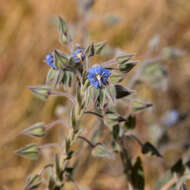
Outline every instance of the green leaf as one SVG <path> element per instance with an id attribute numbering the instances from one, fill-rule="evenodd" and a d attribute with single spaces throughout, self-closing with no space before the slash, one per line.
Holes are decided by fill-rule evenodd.
<path id="1" fill-rule="evenodd" d="M 129 63 L 124 63 L 119 65 L 120 72 L 121 71 L 125 73 L 127 73 L 133 69 L 133 67 L 135 67 L 136 66 L 138 62 L 127 62 Z"/>
<path id="2" fill-rule="evenodd" d="M 59 50 L 54 50 L 55 65 L 55 67 L 59 69 L 63 69 L 67 66 L 69 61 L 68 57 L 64 54 L 58 51 Z"/>
<path id="3" fill-rule="evenodd" d="M 87 47 L 85 51 L 85 56 L 86 54 L 89 58 L 90 57 L 95 55 L 95 47 L 93 42 L 92 44 L 91 44 Z"/>
<path id="4" fill-rule="evenodd" d="M 123 54 L 121 55 L 116 57 L 116 60 L 118 64 L 123 64 L 129 61 L 135 54 Z"/>
<path id="5" fill-rule="evenodd" d="M 47 75 L 46 80 L 46 84 L 47 84 L 53 81 L 56 74 L 57 70 L 56 70 L 52 68 L 50 68 Z"/>
<path id="6" fill-rule="evenodd" d="M 93 156 L 98 157 L 108 158 L 113 159 L 114 157 L 114 155 L 109 151 L 107 149 L 104 145 L 100 144 L 99 144 L 94 147 L 96 148 L 93 148 L 92 153 Z"/>
<path id="7" fill-rule="evenodd" d="M 114 125 L 112 128 L 112 131 L 113 137 L 115 140 L 121 137 L 122 137 L 123 133 L 124 132 L 122 127 L 121 126 L 117 124 L 118 125 Z"/>
<path id="8" fill-rule="evenodd" d="M 37 160 L 39 157 L 39 152 L 40 150 L 36 144 L 30 144 L 16 151 L 16 155 L 17 154 L 26 158 L 33 160 Z"/>
<path id="9" fill-rule="evenodd" d="M 48 97 L 51 91 L 51 89 L 49 87 L 45 86 L 33 86 L 35 87 L 29 86 L 28 88 L 33 92 L 35 96 L 36 96 L 42 100 L 47 100 Z"/>
<path id="10" fill-rule="evenodd" d="M 152 104 L 150 103 L 145 102 L 139 99 L 137 99 L 133 101 L 132 104 L 132 108 L 133 112 L 139 112 L 144 110 L 150 107 L 152 107 Z"/>
<path id="11" fill-rule="evenodd" d="M 62 81 L 65 86 L 66 87 L 71 86 L 72 79 L 73 75 L 73 73 L 69 71 L 65 71 L 64 74 Z"/>
<path id="12" fill-rule="evenodd" d="M 121 117 L 116 113 L 111 111 L 107 111 L 104 116 L 104 124 L 109 127 L 111 127 L 118 124 L 121 120 Z"/>
<path id="13" fill-rule="evenodd" d="M 159 156 L 157 157 L 162 157 L 162 156 L 159 152 L 151 143 L 147 142 L 144 144 L 143 143 L 142 149 L 142 153 L 145 154 L 150 153 L 152 155 Z"/>
<path id="14" fill-rule="evenodd" d="M 54 78 L 53 84 L 55 88 L 59 88 L 59 87 L 63 80 L 64 74 L 65 72 L 62 70 L 58 70 L 57 69 L 56 74 Z"/>
<path id="15" fill-rule="evenodd" d="M 180 49 L 170 47 L 166 47 L 165 49 L 164 47 L 161 53 L 161 54 L 165 59 L 176 58 L 181 57 L 185 55 L 185 51 L 184 51 Z"/>
<path id="16" fill-rule="evenodd" d="M 41 178 L 42 177 L 38 174 L 34 174 L 36 175 L 32 175 L 27 178 L 25 188 L 24 189 L 28 190 L 32 190 L 38 188 L 36 187 L 40 187 L 38 186 L 42 183 Z"/>
<path id="17" fill-rule="evenodd" d="M 123 77 L 120 71 L 114 71 L 116 70 L 112 71 L 112 73 L 110 77 L 110 81 L 115 84 L 121 82 L 123 79 Z"/>
<path id="18" fill-rule="evenodd" d="M 162 64 L 158 62 L 150 63 L 149 64 L 147 60 L 147 65 L 144 67 L 142 75 L 140 76 L 140 80 L 144 81 L 154 88 L 159 88 L 159 90 L 162 86 L 164 89 L 165 84 L 167 84 L 167 71 L 166 67 Z"/>
<path id="19" fill-rule="evenodd" d="M 101 54 L 102 51 L 106 44 L 105 40 L 104 42 L 94 43 L 96 44 L 92 43 L 86 48 L 85 53 L 88 57 L 89 57 Z"/>
<path id="20" fill-rule="evenodd" d="M 29 135 L 30 136 L 41 137 L 45 136 L 46 132 L 45 125 L 43 122 L 37 122 L 39 123 L 35 123 L 35 124 L 28 128 L 23 131 L 23 134 Z"/>
<path id="21" fill-rule="evenodd" d="M 106 94 L 110 101 L 114 104 L 115 102 L 116 94 L 116 90 L 114 85 L 110 85 L 105 88 Z"/>
<path id="22" fill-rule="evenodd" d="M 183 159 L 179 159 L 171 168 L 171 172 L 174 173 L 176 173 L 180 175 L 183 175 L 185 171 L 185 167 L 182 160 Z"/>
<path id="23" fill-rule="evenodd" d="M 136 126 L 136 116 L 134 115 L 129 115 L 129 117 L 128 117 L 126 122 L 124 123 L 124 127 L 126 127 L 128 129 L 134 129 Z"/>
<path id="24" fill-rule="evenodd" d="M 68 27 L 65 21 L 60 17 L 58 17 L 58 22 L 59 30 L 60 42 L 64 44 L 65 43 L 67 43 L 71 41 L 71 36 L 69 32 Z"/>
<path id="25" fill-rule="evenodd" d="M 135 92 L 134 90 L 131 90 L 124 87 L 120 85 L 115 85 L 116 97 L 118 99 L 128 96 Z"/>
<path id="26" fill-rule="evenodd" d="M 139 190 L 144 190 L 145 182 L 144 177 L 144 173 L 141 160 L 139 156 L 136 160 L 136 161 L 132 168 L 132 172 L 131 177 L 133 188 Z"/>
<path id="27" fill-rule="evenodd" d="M 98 88 L 99 89 L 94 88 L 94 94 L 95 92 L 94 96 L 96 99 L 96 95 L 98 95 L 97 100 L 96 102 L 95 102 L 98 107 L 103 107 L 105 102 L 106 93 L 105 88 L 100 88 L 102 89 Z M 99 94 L 96 94 L 97 93 Z"/>
<path id="28" fill-rule="evenodd" d="M 95 44 L 94 46 L 95 50 L 95 54 L 97 55 L 101 54 L 102 51 L 106 44 L 105 40 L 104 42 L 100 42 Z"/>

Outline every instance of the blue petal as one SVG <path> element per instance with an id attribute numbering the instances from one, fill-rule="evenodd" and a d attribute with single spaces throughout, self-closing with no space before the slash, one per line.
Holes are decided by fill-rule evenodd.
<path id="1" fill-rule="evenodd" d="M 90 81 L 91 85 L 97 88 L 99 87 L 99 88 L 108 83 L 108 79 L 111 74 L 112 73 L 108 70 L 102 67 L 98 66 L 96 67 L 92 67 L 92 68 L 88 70 L 88 80 Z M 101 80 L 99 81 L 98 82 L 97 75 L 101 75 Z"/>
<path id="2" fill-rule="evenodd" d="M 78 48 L 72 52 L 72 57 L 76 63 L 79 63 L 81 60 L 82 59 L 83 61 L 85 58 L 85 50 L 82 48 Z M 81 59 L 80 58 L 79 59 L 78 54 L 81 53 Z"/>

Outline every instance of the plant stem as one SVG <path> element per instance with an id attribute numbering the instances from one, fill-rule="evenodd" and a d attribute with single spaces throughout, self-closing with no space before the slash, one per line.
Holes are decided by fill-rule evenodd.
<path id="1" fill-rule="evenodd" d="M 77 137 L 83 140 L 89 144 L 92 149 L 93 147 L 94 149 L 95 145 L 91 143 L 88 139 L 82 136 L 79 136 Z"/>
<path id="2" fill-rule="evenodd" d="M 127 149 L 125 147 L 124 142 L 124 138 L 122 137 L 118 140 L 118 144 L 119 144 L 121 149 L 120 156 L 123 166 L 124 169 L 124 173 L 128 182 L 132 182 L 131 181 L 132 165 L 131 160 L 128 153 Z"/>

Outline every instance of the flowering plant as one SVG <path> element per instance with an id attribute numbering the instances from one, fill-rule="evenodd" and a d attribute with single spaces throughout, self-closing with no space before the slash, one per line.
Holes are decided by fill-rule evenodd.
<path id="1" fill-rule="evenodd" d="M 127 88 L 123 84 L 127 75 L 137 64 L 137 62 L 131 61 L 135 54 L 130 54 L 121 52 L 117 52 L 114 58 L 101 64 L 95 65 L 91 64 L 91 58 L 102 53 L 106 44 L 106 42 L 92 43 L 85 47 L 73 43 L 68 27 L 63 19 L 59 16 L 58 21 L 58 25 L 61 43 L 69 46 L 70 53 L 66 54 L 59 50 L 55 50 L 47 55 L 45 59 L 46 63 L 50 66 L 45 85 L 30 87 L 29 88 L 37 97 L 43 100 L 47 100 L 49 96 L 62 96 L 70 100 L 72 106 L 68 106 L 67 111 L 71 113 L 68 121 L 62 120 L 57 120 L 51 123 L 47 124 L 39 122 L 24 130 L 23 133 L 30 136 L 39 137 L 45 136 L 49 129 L 58 124 L 63 124 L 67 129 L 67 135 L 60 144 L 50 144 L 47 146 L 34 144 L 30 144 L 18 150 L 17 153 L 24 157 L 35 160 L 39 158 L 39 155 L 45 147 L 56 146 L 61 152 L 55 154 L 54 163 L 47 164 L 39 173 L 28 177 L 26 183 L 25 190 L 31 190 L 43 185 L 50 190 L 60 190 L 64 188 L 65 184 L 69 181 L 73 183 L 76 189 L 80 189 L 75 179 L 74 175 L 81 151 L 80 147 L 76 149 L 74 146 L 81 140 L 89 145 L 92 156 L 110 159 L 114 159 L 115 155 L 119 155 L 121 159 L 124 173 L 126 177 L 126 188 L 143 190 L 145 186 L 144 172 L 141 157 L 139 156 L 133 161 L 125 144 L 127 139 L 133 139 L 140 147 L 143 154 L 149 153 L 162 159 L 160 152 L 149 142 L 144 143 L 135 135 L 130 132 L 136 127 L 136 113 L 152 106 L 153 104 L 138 100 L 135 96 L 135 91 Z M 84 120 L 82 116 L 88 114 L 95 115 L 100 122 L 94 128 L 90 128 L 92 135 L 87 136 L 84 125 Z M 138 70 L 130 82 L 128 86 L 133 87 L 137 82 L 145 80 L 147 76 L 141 77 Z M 105 127 L 111 140 L 105 143 L 101 142 L 101 133 Z M 125 111 L 121 115 L 117 108 L 118 103 L 127 104 L 128 111 Z M 154 62 L 146 62 L 140 70 L 141 75 L 149 65 L 156 63 Z M 179 171 L 173 166 L 174 173 Z M 43 174 L 48 169 L 48 176 Z"/>

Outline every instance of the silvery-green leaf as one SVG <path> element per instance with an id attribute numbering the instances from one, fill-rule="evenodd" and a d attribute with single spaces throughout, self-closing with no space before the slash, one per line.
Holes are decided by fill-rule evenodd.
<path id="1" fill-rule="evenodd" d="M 177 161 L 171 168 L 171 171 L 172 173 L 176 173 L 180 175 L 183 175 L 185 171 L 185 164 L 184 166 L 183 161 L 181 158 L 178 160 Z"/>
<path id="2" fill-rule="evenodd" d="M 127 73 L 133 69 L 133 67 L 135 67 L 136 66 L 138 62 L 128 62 L 126 63 L 120 64 L 119 67 L 120 71 L 126 73 Z"/>
<path id="3" fill-rule="evenodd" d="M 119 64 L 123 64 L 129 61 L 135 54 L 122 54 L 116 57 L 116 59 L 117 63 Z"/>
<path id="4" fill-rule="evenodd" d="M 42 182 L 41 177 L 39 174 L 35 174 L 37 175 L 32 175 L 27 178 L 25 188 L 24 189 L 28 190 L 32 190 L 37 188 Z"/>
<path id="5" fill-rule="evenodd" d="M 174 58 L 176 58 L 181 57 L 185 55 L 185 51 L 183 51 L 183 50 L 171 47 L 167 47 L 163 49 L 161 53 L 162 56 L 167 59 Z"/>
<path id="6" fill-rule="evenodd" d="M 39 149 L 37 145 L 35 144 L 30 144 L 16 151 L 17 154 L 26 158 L 33 160 L 37 160 L 39 156 Z"/>
<path id="7" fill-rule="evenodd" d="M 121 127 L 121 126 L 117 124 L 118 125 L 114 125 L 112 128 L 112 132 L 114 140 L 115 139 L 117 139 L 123 135 L 123 127 Z"/>
<path id="8" fill-rule="evenodd" d="M 30 136 L 41 137 L 45 136 L 46 132 L 45 128 L 45 124 L 43 122 L 40 122 L 36 123 L 30 127 L 24 130 L 23 133 L 24 134 L 26 134 Z"/>
<path id="9" fill-rule="evenodd" d="M 99 92 L 100 94 L 99 89 L 92 87 L 90 87 L 90 93 L 91 95 L 89 96 L 93 97 L 94 102 L 96 102 L 99 96 Z"/>
<path id="10" fill-rule="evenodd" d="M 133 185 L 134 189 L 143 190 L 144 190 L 145 183 L 144 174 L 143 168 L 142 166 L 142 162 L 140 158 L 141 157 L 137 157 L 136 161 L 132 168 L 131 180 Z"/>
<path id="11" fill-rule="evenodd" d="M 129 115 L 129 117 L 128 117 L 126 122 L 124 123 L 124 127 L 126 127 L 128 129 L 134 129 L 136 126 L 136 119 L 135 115 Z"/>
<path id="12" fill-rule="evenodd" d="M 51 89 L 49 87 L 45 86 L 30 86 L 28 87 L 34 94 L 35 95 L 42 100 L 47 100 L 48 97 L 51 91 Z"/>
<path id="13" fill-rule="evenodd" d="M 71 41 L 71 36 L 69 32 L 68 27 L 65 21 L 60 17 L 58 18 L 59 24 L 58 22 L 59 30 L 60 42 L 63 43 L 63 44 Z"/>
<path id="14" fill-rule="evenodd" d="M 91 44 L 86 48 L 85 53 L 88 57 L 94 56 L 95 54 L 95 47 L 93 42 L 92 44 Z"/>
<path id="15" fill-rule="evenodd" d="M 116 97 L 118 99 L 125 97 L 135 92 L 134 90 L 131 90 L 124 87 L 120 85 L 115 85 Z"/>
<path id="16" fill-rule="evenodd" d="M 151 143 L 147 142 L 144 144 L 143 143 L 142 149 L 142 153 L 145 154 L 150 153 L 151 155 L 155 155 L 159 157 L 163 157 L 162 156 L 159 152 Z"/>
<path id="17" fill-rule="evenodd" d="M 53 81 L 56 74 L 57 70 L 56 70 L 52 68 L 50 68 L 47 75 L 46 80 L 46 84 L 47 84 Z"/>
<path id="18" fill-rule="evenodd" d="M 106 93 L 105 95 L 105 89 L 103 88 L 101 89 L 99 89 L 98 103 L 100 107 L 103 107 L 105 102 L 105 97 Z"/>
<path id="19" fill-rule="evenodd" d="M 122 76 L 121 72 L 113 70 L 111 76 L 110 77 L 110 81 L 115 84 L 121 82 L 123 80 L 123 76 Z"/>
<path id="20" fill-rule="evenodd" d="M 100 144 L 99 144 L 94 147 L 96 148 L 93 148 L 92 153 L 93 156 L 98 157 L 109 158 L 113 159 L 114 157 L 114 155 L 109 151 L 107 149 L 104 145 Z"/>
<path id="21" fill-rule="evenodd" d="M 95 52 L 96 55 L 102 54 L 101 53 L 106 44 L 105 40 L 104 42 L 101 42 L 94 44 Z"/>
<path id="22" fill-rule="evenodd" d="M 110 128 L 115 125 L 117 125 L 120 121 L 120 117 L 117 113 L 109 111 L 105 113 L 104 118 L 104 124 Z"/>
<path id="23" fill-rule="evenodd" d="M 65 71 L 64 74 L 62 81 L 65 86 L 66 87 L 71 86 L 71 84 L 73 73 L 69 71 Z"/>
<path id="24" fill-rule="evenodd" d="M 107 86 L 106 85 L 105 92 L 110 101 L 114 104 L 115 102 L 116 94 L 116 90 L 114 85 L 111 84 Z"/>
<path id="25" fill-rule="evenodd" d="M 132 108 L 133 112 L 137 112 L 142 111 L 145 109 L 150 108 L 148 107 L 152 107 L 152 104 L 150 103 L 148 103 L 138 99 L 137 99 L 133 101 L 132 104 Z"/>
<path id="26" fill-rule="evenodd" d="M 158 89 L 165 88 L 167 85 L 167 71 L 165 67 L 165 66 L 158 62 L 155 63 L 149 64 L 148 64 L 144 67 L 142 75 L 140 77 L 141 80 L 144 81 L 150 85 L 155 88 L 160 88 Z"/>
<path id="27" fill-rule="evenodd" d="M 53 84 L 55 88 L 59 88 L 59 87 L 62 82 L 64 75 L 64 71 L 60 70 L 57 70 L 55 77 L 54 78 L 54 82 L 53 80 L 54 84 Z"/>
<path id="28" fill-rule="evenodd" d="M 144 68 L 143 74 L 145 78 L 145 76 L 148 77 L 152 77 L 150 76 L 154 77 L 157 72 L 160 71 L 158 72 L 162 71 L 162 65 L 158 62 L 151 64 L 147 64 Z"/>
<path id="29" fill-rule="evenodd" d="M 66 55 L 62 53 L 57 50 L 54 51 L 55 63 L 55 67 L 59 69 L 61 69 L 65 68 L 68 64 L 69 60 L 67 56 Z"/>

